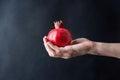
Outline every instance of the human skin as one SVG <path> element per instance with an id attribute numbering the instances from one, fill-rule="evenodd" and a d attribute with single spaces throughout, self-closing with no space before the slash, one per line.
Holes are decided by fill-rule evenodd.
<path id="1" fill-rule="evenodd" d="M 50 56 L 55 58 L 59 58 L 68 59 L 74 57 L 83 55 L 88 54 L 102 56 L 106 56 L 120 58 L 120 43 L 109 43 L 97 42 L 89 40 L 85 38 L 78 38 L 74 40 L 72 40 L 71 44 L 67 46 L 63 47 L 59 47 L 53 44 L 47 40 L 46 36 L 42 38 L 44 39 L 43 40 L 45 48 L 49 55 Z"/>

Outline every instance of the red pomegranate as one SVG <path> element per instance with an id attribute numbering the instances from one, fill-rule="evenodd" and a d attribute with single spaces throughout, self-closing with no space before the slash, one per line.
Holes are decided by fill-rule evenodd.
<path id="1" fill-rule="evenodd" d="M 59 47 L 63 47 L 71 44 L 72 37 L 70 32 L 67 28 L 66 30 L 65 28 L 62 21 L 61 20 L 59 21 L 54 22 L 55 29 L 53 29 L 48 33 L 47 37 L 48 41 L 52 42 L 53 44 L 59 46 Z"/>

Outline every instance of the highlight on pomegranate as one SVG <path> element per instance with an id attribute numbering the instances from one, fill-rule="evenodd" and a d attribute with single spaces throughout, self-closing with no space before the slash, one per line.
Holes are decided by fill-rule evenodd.
<path id="1" fill-rule="evenodd" d="M 62 21 L 60 20 L 61 21 L 56 21 L 54 22 L 54 26 L 55 28 L 51 30 L 50 31 L 47 36 L 48 41 L 52 42 L 53 44 L 59 46 L 59 47 L 63 47 L 71 44 L 72 38 L 72 36 L 69 30 L 65 28 Z"/>

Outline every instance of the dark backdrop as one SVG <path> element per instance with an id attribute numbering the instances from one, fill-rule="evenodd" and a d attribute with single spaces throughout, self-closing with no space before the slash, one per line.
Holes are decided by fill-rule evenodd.
<path id="1" fill-rule="evenodd" d="M 49 30 L 53 28 L 53 21 L 62 19 L 65 24 L 65 27 L 69 29 L 73 35 L 73 39 L 78 38 L 85 37 L 91 40 L 97 41 L 108 42 L 120 42 L 120 27 L 119 29 L 120 23 L 120 1 L 118 0 L 0 0 L 0 80 L 110 80 L 119 79 L 120 69 L 120 60 L 113 58 L 88 55 L 81 56 L 67 60 L 50 58 L 47 53 L 43 45 L 43 43 L 42 39 L 49 31 Z"/>

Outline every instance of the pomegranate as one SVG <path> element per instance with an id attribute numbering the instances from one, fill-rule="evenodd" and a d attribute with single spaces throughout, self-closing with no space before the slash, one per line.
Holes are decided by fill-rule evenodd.
<path id="1" fill-rule="evenodd" d="M 53 29 L 48 33 L 47 37 L 48 41 L 52 42 L 53 44 L 59 46 L 59 47 L 63 47 L 71 44 L 72 37 L 70 31 L 69 30 L 64 28 L 63 22 L 61 20 L 59 21 L 54 22 L 54 25 L 55 29 Z"/>

